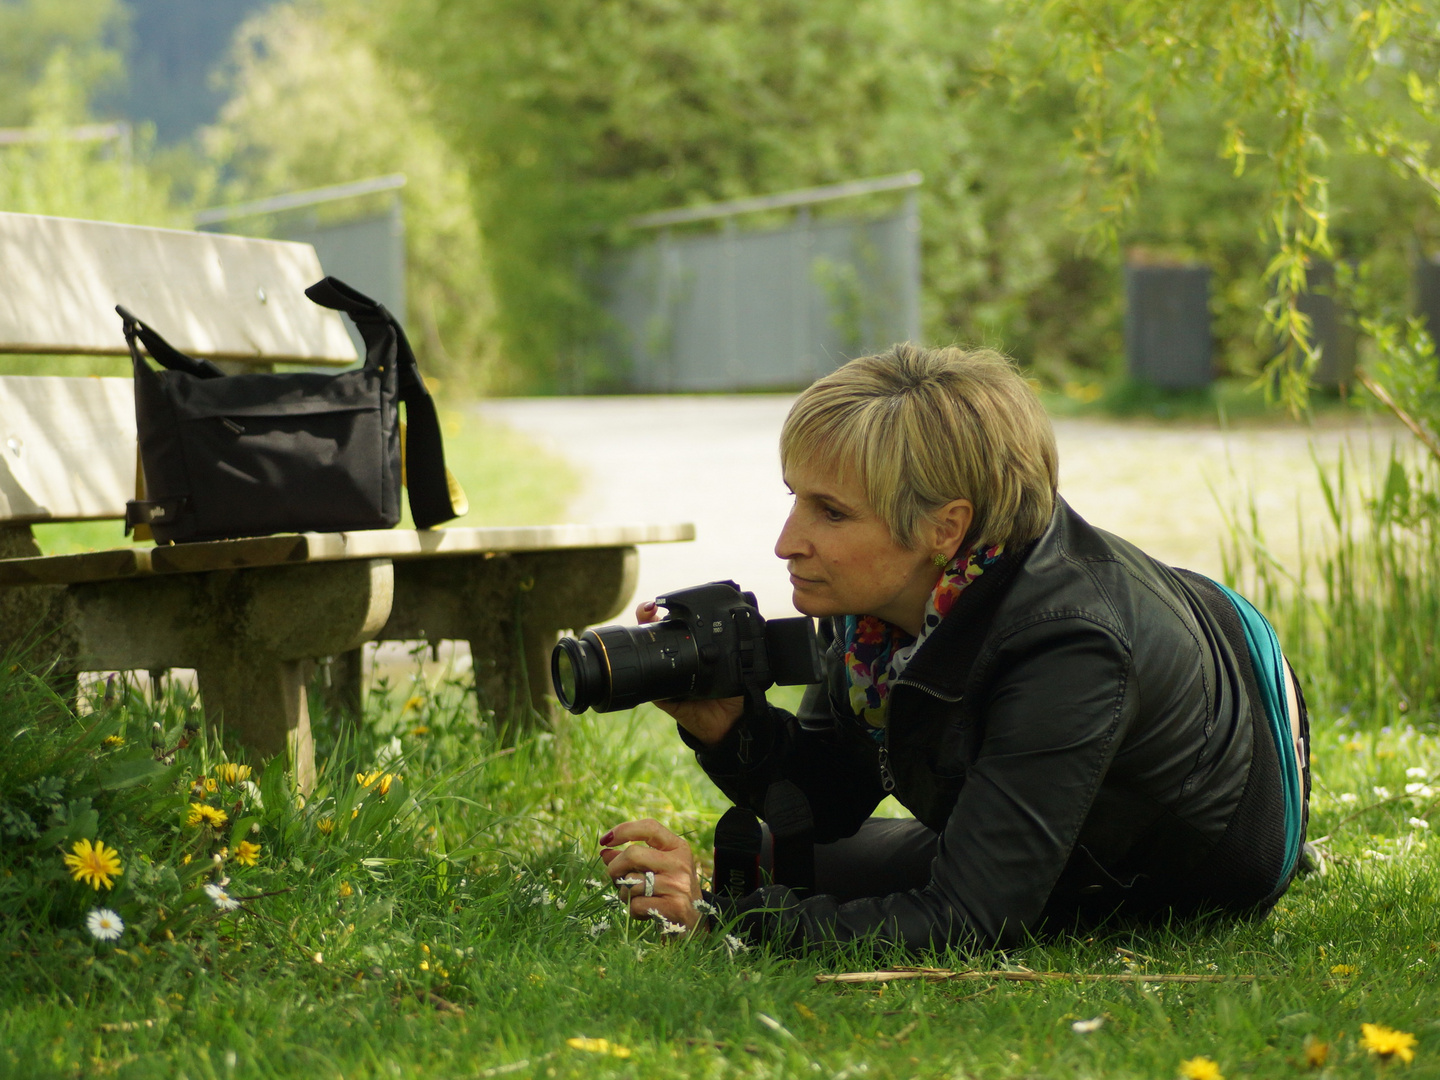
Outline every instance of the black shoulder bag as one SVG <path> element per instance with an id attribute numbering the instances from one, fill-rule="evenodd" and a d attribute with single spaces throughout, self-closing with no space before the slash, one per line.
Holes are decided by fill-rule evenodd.
<path id="1" fill-rule="evenodd" d="M 430 528 L 465 512 L 464 497 L 446 473 L 438 416 L 399 321 L 384 307 L 331 276 L 305 290 L 313 302 L 348 314 L 367 344 L 364 366 L 335 374 L 302 372 L 225 374 L 214 363 L 182 354 L 124 307 L 117 307 L 133 361 L 139 454 L 144 478 L 144 498 L 127 503 L 126 528 L 147 525 L 158 542 L 166 543 L 250 537 L 282 532 L 336 532 L 393 527 L 400 519 L 400 486 L 407 485 L 412 516 L 418 528 Z M 138 342 L 164 370 L 155 371 L 143 358 Z M 399 417 L 400 401 L 406 405 L 406 424 Z"/>

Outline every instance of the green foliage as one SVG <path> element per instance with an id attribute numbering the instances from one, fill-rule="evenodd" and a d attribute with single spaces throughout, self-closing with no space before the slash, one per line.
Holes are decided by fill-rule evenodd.
<path id="1" fill-rule="evenodd" d="M 1044 57 L 1047 73 L 1059 68 L 1073 85 L 1080 114 L 1075 140 L 1086 167 L 1085 202 L 1097 233 L 1114 237 L 1130 215 L 1144 211 L 1146 185 L 1154 178 L 1171 183 L 1161 135 L 1184 125 L 1190 103 L 1201 93 L 1223 135 L 1218 145 L 1239 178 L 1256 169 L 1264 180 L 1254 204 L 1265 256 L 1263 305 L 1269 330 L 1264 385 L 1297 411 L 1305 403 L 1306 377 L 1318 361 L 1309 321 L 1296 304 L 1306 287 L 1307 267 L 1319 259 L 1373 257 L 1380 272 L 1370 279 L 1389 288 L 1355 292 L 1351 298 L 1391 366 L 1405 362 L 1391 353 L 1397 337 L 1378 330 L 1406 303 L 1395 252 L 1408 233 L 1434 233 L 1434 204 L 1422 210 L 1419 195 L 1440 193 L 1429 133 L 1440 97 L 1435 88 L 1437 58 L 1433 4 L 1389 1 L 1322 0 L 1306 3 L 1193 0 L 1184 3 L 1056 0 L 1029 0 L 1018 9 L 1047 30 L 1054 43 Z M 1425 391 L 1407 395 L 1396 385 L 1391 407 L 1434 434 L 1440 422 Z M 1381 178 L 1388 168 L 1419 182 L 1394 202 L 1383 199 L 1394 189 Z"/>
<path id="2" fill-rule="evenodd" d="M 1316 462 L 1328 513 L 1319 536 L 1302 534 L 1300 564 L 1284 567 L 1271 554 L 1255 507 L 1234 515 L 1226 547 L 1226 579 L 1261 605 L 1274 622 L 1313 706 L 1328 714 L 1342 713 L 1370 726 L 1413 724 L 1430 731 L 1440 727 L 1440 658 L 1435 649 L 1435 628 L 1440 625 L 1440 465 L 1432 458 L 1402 457 L 1392 449 L 1388 458 L 1368 462 L 1342 457 L 1332 471 Z"/>
<path id="3" fill-rule="evenodd" d="M 97 90 L 119 78 L 123 61 L 117 42 L 126 27 L 127 15 L 123 0 L 0 0 L 0 126 L 27 126 L 39 122 L 29 91 L 42 80 L 47 65 L 57 53 L 66 53 L 82 99 L 88 102 Z"/>
<path id="4" fill-rule="evenodd" d="M 146 166 L 146 141 L 137 146 L 124 140 L 82 141 L 67 137 L 69 130 L 88 121 L 85 78 L 70 50 L 60 47 L 47 58 L 42 75 L 27 97 L 29 122 L 43 134 L 42 140 L 0 147 L 0 210 L 157 225 L 179 225 L 184 219 L 170 204 L 167 184 Z"/>
<path id="5" fill-rule="evenodd" d="M 375 36 L 381 54 L 424 81 L 441 126 L 470 169 L 493 274 L 507 355 L 529 374 L 519 385 L 551 389 L 594 359 L 587 349 L 601 320 L 585 275 L 605 246 L 636 241 L 619 224 L 638 212 L 919 168 L 927 175 L 922 195 L 926 332 L 932 339 L 1000 342 L 1048 368 L 1103 364 L 1116 348 L 1118 306 L 1103 301 L 1114 285 L 1113 262 L 1079 252 L 1066 222 L 1052 211 L 1067 190 L 1062 160 L 1071 111 L 1061 96 L 1011 103 L 1004 88 L 989 88 L 988 42 L 1004 10 L 981 0 L 675 4 L 666 0 L 578 4 L 573 1 L 384 4 L 388 17 Z M 870 212 L 872 205 L 848 203 L 833 213 Z"/>
<path id="6" fill-rule="evenodd" d="M 234 201 L 399 172 L 408 178 L 402 194 L 406 228 L 408 334 L 426 370 L 458 392 L 484 390 L 494 378 L 497 359 L 489 285 L 465 169 L 428 120 L 418 80 L 381 67 L 342 7 L 328 14 L 315 4 L 278 4 L 249 19 L 237 33 L 226 78 L 232 92 L 216 123 L 201 133 L 208 160 L 228 177 L 218 193 L 222 201 Z M 249 231 L 268 227 L 265 221 L 246 220 Z M 355 213 L 353 202 L 326 212 Z"/>

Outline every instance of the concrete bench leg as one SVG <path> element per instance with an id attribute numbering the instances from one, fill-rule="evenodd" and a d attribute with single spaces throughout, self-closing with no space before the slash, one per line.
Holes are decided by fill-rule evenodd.
<path id="1" fill-rule="evenodd" d="M 65 596 L 68 624 L 74 628 L 77 646 L 68 666 L 75 671 L 192 667 L 198 671 L 202 703 L 208 720 L 219 723 L 244 746 L 264 757 L 286 752 L 301 791 L 309 791 L 314 781 L 314 752 L 304 681 L 312 658 L 345 653 L 373 637 L 389 616 L 394 578 L 389 560 L 377 559 L 229 570 L 104 582 L 70 587 Z"/>
<path id="2" fill-rule="evenodd" d="M 328 664 L 318 665 L 309 682 L 309 696 L 314 706 L 312 712 L 328 714 L 336 719 L 358 721 L 364 715 L 363 649 L 355 648 L 332 656 Z"/>
<path id="3" fill-rule="evenodd" d="M 283 753 L 292 768 L 301 791 L 311 791 L 315 776 L 315 758 L 305 685 L 313 662 L 306 660 L 260 660 L 239 654 L 229 657 L 213 656 L 197 668 L 201 699 L 208 723 L 222 722 L 249 750 L 269 759 Z"/>
<path id="4" fill-rule="evenodd" d="M 482 715 L 491 714 L 498 729 L 526 728 L 546 720 L 554 707 L 549 676 L 549 655 L 560 630 L 606 621 L 622 611 L 633 594 L 638 570 L 638 552 L 630 546 L 399 561 L 395 565 L 395 601 L 389 618 L 376 640 L 465 640 L 470 643 L 477 696 Z"/>

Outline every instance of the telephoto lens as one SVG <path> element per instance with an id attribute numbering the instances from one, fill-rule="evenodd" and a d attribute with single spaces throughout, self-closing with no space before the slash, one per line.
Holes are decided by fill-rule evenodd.
<path id="1" fill-rule="evenodd" d="M 793 685 L 818 682 L 822 679 L 821 654 L 813 621 L 805 617 L 765 621 L 756 608 L 754 594 L 741 592 L 735 583 L 722 580 L 657 597 L 657 605 L 667 609 L 666 619 L 638 626 L 607 626 L 560 639 L 551 656 L 552 681 L 558 701 L 572 713 L 618 711 L 661 698 L 708 699 L 739 696 L 749 688 L 764 690 L 777 683 Z"/>
<path id="2" fill-rule="evenodd" d="M 646 701 L 685 694 L 692 686 L 699 667 L 699 654 L 689 629 L 673 619 L 634 627 L 612 626 L 586 631 L 578 638 L 563 637 L 552 653 L 552 679 L 559 702 L 576 715 L 590 709 L 603 713 L 632 708 Z"/>

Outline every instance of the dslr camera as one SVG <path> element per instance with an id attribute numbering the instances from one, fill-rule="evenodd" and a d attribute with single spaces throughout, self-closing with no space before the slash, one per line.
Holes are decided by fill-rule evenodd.
<path id="1" fill-rule="evenodd" d="M 754 593 L 742 592 L 733 581 L 718 581 L 674 592 L 656 599 L 657 605 L 667 610 L 667 618 L 639 626 L 613 625 L 562 638 L 551 653 L 552 682 L 560 704 L 573 713 L 619 711 L 656 699 L 716 699 L 763 691 L 773 685 L 803 685 L 823 681 L 821 650 L 812 618 L 804 617 L 765 620 L 759 613 Z"/>

